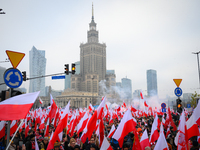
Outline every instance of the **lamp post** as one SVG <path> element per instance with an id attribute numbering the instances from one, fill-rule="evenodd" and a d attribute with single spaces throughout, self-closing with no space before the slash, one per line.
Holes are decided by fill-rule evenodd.
<path id="1" fill-rule="evenodd" d="M 191 54 L 196 54 L 197 56 L 197 61 L 198 67 L 199 79 L 199 89 L 200 87 L 200 74 L 199 61 L 199 55 L 200 51 L 198 52 L 194 52 Z"/>

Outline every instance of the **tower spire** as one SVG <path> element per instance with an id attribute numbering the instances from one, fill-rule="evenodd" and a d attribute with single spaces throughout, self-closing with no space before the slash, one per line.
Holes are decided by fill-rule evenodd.
<path id="1" fill-rule="evenodd" d="M 93 1 L 92 3 L 92 21 L 94 21 L 94 14 L 93 5 Z"/>

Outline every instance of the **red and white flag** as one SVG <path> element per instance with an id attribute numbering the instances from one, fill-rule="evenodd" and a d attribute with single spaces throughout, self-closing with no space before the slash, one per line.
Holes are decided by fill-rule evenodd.
<path id="1" fill-rule="evenodd" d="M 199 114 L 200 110 L 200 103 L 198 103 L 196 108 L 194 110 L 192 116 L 193 114 L 194 119 L 199 126 L 200 126 L 200 112 Z"/>
<path id="2" fill-rule="evenodd" d="M 187 129 L 185 119 L 185 114 L 183 111 L 180 117 L 179 128 L 178 126 L 179 130 L 178 128 L 178 133 L 177 133 L 175 138 L 174 141 L 177 146 L 177 150 L 189 150 L 188 146 L 188 142 Z"/>
<path id="3" fill-rule="evenodd" d="M 88 106 L 89 112 L 90 112 L 94 110 L 94 108 L 90 102 L 89 108 Z"/>
<path id="4" fill-rule="evenodd" d="M 83 131 L 84 127 L 85 128 L 88 121 L 89 117 L 88 113 L 86 112 L 84 116 L 83 115 L 83 119 L 82 117 L 81 119 L 77 126 L 77 133 L 79 136 L 79 133 Z"/>
<path id="5" fill-rule="evenodd" d="M 146 104 L 146 100 L 144 100 L 144 105 L 145 107 L 149 107 L 147 103 Z"/>
<path id="6" fill-rule="evenodd" d="M 51 107 L 49 113 L 49 117 L 50 121 L 49 122 L 51 122 L 51 120 L 55 117 L 57 110 L 58 107 L 57 106 L 54 100 L 53 99 L 52 95 L 50 94 L 51 103 Z"/>
<path id="7" fill-rule="evenodd" d="M 44 133 L 44 137 L 48 136 L 47 137 L 50 135 L 49 134 L 49 117 L 47 120 L 46 128 Z"/>
<path id="8" fill-rule="evenodd" d="M 194 136 L 199 136 L 199 131 L 198 126 L 194 118 L 194 115 L 192 115 L 188 120 L 186 123 L 187 129 L 188 139 L 189 139 Z"/>
<path id="9" fill-rule="evenodd" d="M 149 146 L 150 148 L 150 145 L 148 137 L 147 131 L 145 128 L 145 131 L 144 131 L 140 140 L 141 149 L 144 150 L 145 150 L 145 147 Z"/>
<path id="10" fill-rule="evenodd" d="M 140 93 L 141 99 L 144 99 L 143 93 L 141 89 Z"/>
<path id="11" fill-rule="evenodd" d="M 39 147 L 36 139 L 36 135 L 35 137 L 35 150 L 39 150 Z"/>
<path id="12" fill-rule="evenodd" d="M 5 121 L 1 121 L 0 124 L 0 140 L 4 135 L 5 137 L 5 124 L 6 122 Z"/>
<path id="13" fill-rule="evenodd" d="M 128 109 L 125 113 L 119 125 L 114 134 L 112 138 L 116 139 L 119 143 L 119 146 L 122 147 L 123 145 L 124 137 L 130 132 L 136 130 L 135 125 L 136 127 L 137 123 L 136 119 L 132 117 L 131 111 Z"/>
<path id="14" fill-rule="evenodd" d="M 164 135 L 163 125 L 161 123 L 160 131 L 160 135 L 156 144 L 154 148 L 154 150 L 169 150 L 168 145 L 166 139 Z"/>
<path id="15" fill-rule="evenodd" d="M 136 112 L 137 110 L 132 104 L 131 106 L 131 110 L 132 112 Z"/>
<path id="16" fill-rule="evenodd" d="M 111 138 L 116 130 L 115 126 L 113 125 L 115 124 L 113 124 L 109 133 L 107 136 L 109 138 Z"/>
<path id="17" fill-rule="evenodd" d="M 10 98 L 4 101 L 0 102 L 0 112 L 4 112 L 2 113 L 0 113 L 0 120 L 17 120 L 25 118 L 27 114 L 33 105 L 38 96 L 40 92 L 35 92 L 33 93 L 23 94 L 16 96 Z"/>
<path id="18" fill-rule="evenodd" d="M 156 142 L 155 141 L 157 140 L 159 136 L 158 129 L 157 131 L 158 127 L 158 119 L 159 119 L 156 113 L 156 116 L 152 125 L 151 131 L 150 140 L 149 139 L 150 143 Z"/>
<path id="19" fill-rule="evenodd" d="M 44 120 L 46 119 L 43 118 L 39 127 L 40 131 L 41 130 L 45 128 Z"/>
<path id="20" fill-rule="evenodd" d="M 39 100 L 40 104 L 43 104 L 43 102 L 41 98 L 39 96 Z"/>
<path id="21" fill-rule="evenodd" d="M 104 139 L 101 146 L 100 150 L 113 150 L 110 144 L 105 136 L 104 135 Z"/>
<path id="22" fill-rule="evenodd" d="M 62 141 L 63 133 L 64 128 L 67 126 L 68 115 L 70 112 L 69 108 L 70 104 L 70 100 L 65 108 L 65 111 L 64 109 L 62 116 L 61 114 L 61 118 L 57 127 L 53 135 L 51 140 L 50 141 L 48 145 L 47 150 L 52 149 L 53 149 L 54 143 L 58 140 L 59 142 Z"/>
<path id="23" fill-rule="evenodd" d="M 11 136 L 14 132 L 15 134 L 15 130 L 16 131 L 18 127 L 17 122 L 16 120 L 13 120 L 10 125 L 10 134 Z"/>

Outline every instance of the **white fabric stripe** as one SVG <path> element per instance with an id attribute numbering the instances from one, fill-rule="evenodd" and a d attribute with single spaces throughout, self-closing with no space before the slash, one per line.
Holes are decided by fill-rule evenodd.
<path id="1" fill-rule="evenodd" d="M 21 105 L 34 103 L 40 92 L 40 91 L 37 92 L 25 94 L 23 94 L 16 96 L 12 97 L 4 101 L 0 102 L 0 105 L 8 105 L 6 104 L 10 105 L 8 104 L 13 105 Z"/>

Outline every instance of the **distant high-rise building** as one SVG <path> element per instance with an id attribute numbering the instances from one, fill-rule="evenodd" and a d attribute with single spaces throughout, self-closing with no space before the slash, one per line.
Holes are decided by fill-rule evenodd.
<path id="1" fill-rule="evenodd" d="M 147 90 L 148 96 L 156 96 L 157 94 L 157 75 L 156 70 L 149 69 L 151 70 L 147 70 Z"/>
<path id="2" fill-rule="evenodd" d="M 132 84 L 131 79 L 125 78 L 123 78 L 121 79 L 122 83 L 121 81 L 122 85 L 122 89 L 125 94 L 125 98 L 127 99 L 131 99 L 132 97 Z"/>
<path id="3" fill-rule="evenodd" d="M 4 83 L 4 73 L 6 70 L 7 69 L 0 66 L 0 83 Z M 6 84 L 2 84 L 4 85 L 0 85 L 0 92 L 7 89 L 7 88 Z"/>
<path id="4" fill-rule="evenodd" d="M 31 50 L 30 52 L 29 50 L 29 62 L 30 74 L 30 78 L 41 76 L 44 76 L 46 71 L 46 64 L 45 51 L 43 50 L 38 50 L 33 46 Z M 31 79 L 30 82 L 29 88 L 29 92 L 33 92 L 40 91 L 40 96 L 45 96 L 45 78 L 39 78 L 35 79 Z"/>
<path id="5" fill-rule="evenodd" d="M 96 29 L 96 24 L 94 20 L 93 6 L 92 9 L 92 18 L 90 23 L 89 24 L 89 30 L 87 33 L 87 43 L 81 43 L 80 46 L 80 74 L 76 74 L 71 76 L 71 88 L 77 91 L 83 91 L 87 92 L 98 93 L 99 91 L 99 82 L 103 80 L 106 80 L 106 44 L 104 43 L 99 43 L 99 35 L 97 30 Z"/>

